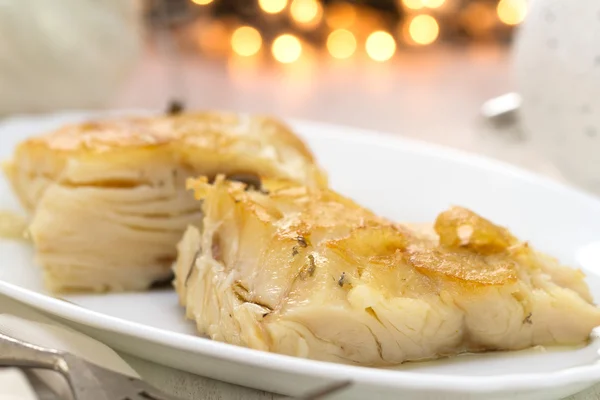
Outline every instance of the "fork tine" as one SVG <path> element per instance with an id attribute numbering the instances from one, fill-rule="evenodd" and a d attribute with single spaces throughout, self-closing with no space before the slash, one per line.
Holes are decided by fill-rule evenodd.
<path id="1" fill-rule="evenodd" d="M 39 346 L 17 339 L 0 331 L 0 365 L 42 368 L 56 370 L 65 376 L 75 400 L 86 400 L 90 399 L 99 400 L 178 400 L 174 397 L 166 394 L 138 379 L 99 366 L 73 354 Z"/>
<path id="2" fill-rule="evenodd" d="M 77 358 L 76 360 L 68 360 L 73 361 L 72 365 L 77 365 L 77 371 L 71 370 L 71 376 L 73 381 L 78 376 L 87 380 L 86 385 L 88 388 L 93 387 L 98 391 L 102 391 L 106 398 L 112 400 L 179 400 L 172 396 L 167 394 L 150 385 L 138 378 L 130 376 L 114 371 L 105 368 L 82 359 Z M 91 380 L 81 376 L 80 372 L 88 370 L 91 374 Z M 77 400 L 87 400 L 89 397 L 82 397 Z"/>

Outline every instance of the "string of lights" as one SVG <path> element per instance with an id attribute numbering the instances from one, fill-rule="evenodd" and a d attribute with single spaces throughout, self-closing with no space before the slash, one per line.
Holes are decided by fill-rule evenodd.
<path id="1" fill-rule="evenodd" d="M 476 41 L 509 43 L 515 26 L 522 22 L 527 12 L 527 0 L 388 0 L 351 2 L 318 0 L 250 0 L 242 2 L 229 0 L 186 0 L 198 16 L 183 31 L 184 42 L 188 47 L 209 57 L 226 58 L 231 56 L 267 58 L 283 64 L 295 63 L 309 52 L 334 59 L 345 60 L 361 57 L 382 63 L 390 60 L 404 49 L 408 51 L 433 46 L 441 42 L 460 44 Z"/>

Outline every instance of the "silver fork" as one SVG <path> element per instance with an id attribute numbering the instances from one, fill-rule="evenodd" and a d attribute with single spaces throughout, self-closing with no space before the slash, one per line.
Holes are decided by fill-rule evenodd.
<path id="1" fill-rule="evenodd" d="M 35 345 L 10 336 L 0 332 L 0 366 L 53 370 L 63 375 L 68 382 L 75 400 L 179 400 L 173 396 L 164 393 L 139 379 L 121 374 L 96 365 L 72 354 Z M 320 400 L 334 393 L 345 389 L 352 384 L 349 380 L 333 383 L 311 393 L 295 398 L 297 400 Z"/>
<path id="2" fill-rule="evenodd" d="M 36 368 L 53 370 L 63 375 L 68 383 L 76 400 L 178 400 L 174 397 L 164 393 L 137 378 L 131 377 L 109 370 L 86 361 L 69 353 L 46 348 L 29 343 L 4 334 L 0 332 L 0 366 L 9 366 L 25 368 Z"/>

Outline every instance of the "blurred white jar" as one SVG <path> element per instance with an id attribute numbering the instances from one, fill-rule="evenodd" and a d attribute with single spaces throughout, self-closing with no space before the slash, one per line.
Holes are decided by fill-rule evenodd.
<path id="1" fill-rule="evenodd" d="M 515 68 L 518 90 L 522 96 L 521 119 L 528 136 L 556 165 L 568 180 L 600 195 L 600 0 L 533 0 L 529 2 L 530 11 L 518 34 L 515 49 Z"/>
<path id="2" fill-rule="evenodd" d="M 84 109 L 105 107 L 119 90 L 136 64 L 142 50 L 142 31 L 141 10 L 137 0 L 0 0 L 0 116 L 15 113 L 45 112 L 64 109 Z"/>

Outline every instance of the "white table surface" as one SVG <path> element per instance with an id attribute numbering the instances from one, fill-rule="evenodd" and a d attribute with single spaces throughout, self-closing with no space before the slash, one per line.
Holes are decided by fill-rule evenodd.
<path id="1" fill-rule="evenodd" d="M 507 51 L 500 48 L 460 48 L 408 54 L 401 53 L 394 62 L 378 65 L 366 61 L 357 63 L 308 62 L 292 68 L 241 68 L 235 61 L 225 65 L 221 62 L 186 59 L 182 66 L 182 74 L 188 107 L 198 109 L 230 109 L 239 111 L 269 113 L 286 118 L 298 118 L 349 125 L 383 131 L 479 153 L 520 165 L 558 179 L 562 179 L 555 169 L 524 140 L 515 140 L 515 130 L 494 130 L 485 126 L 478 118 L 479 108 L 484 100 L 513 90 L 510 78 L 510 59 Z M 183 399 L 224 400 L 252 400 L 281 398 L 274 395 L 232 385 L 189 374 L 123 354 L 124 358 L 150 383 Z M 113 103 L 114 108 L 162 108 L 169 93 L 165 69 L 157 58 L 149 55 Z M 569 400 L 600 400 L 600 384 L 573 397 Z"/>

